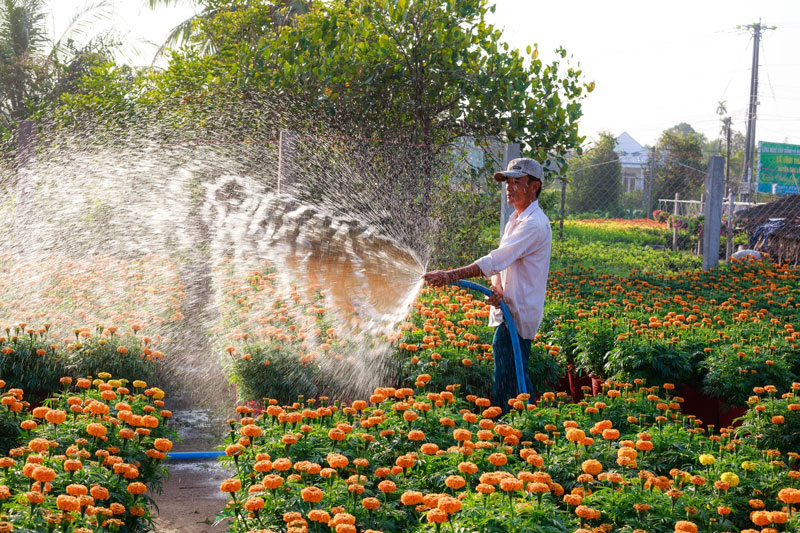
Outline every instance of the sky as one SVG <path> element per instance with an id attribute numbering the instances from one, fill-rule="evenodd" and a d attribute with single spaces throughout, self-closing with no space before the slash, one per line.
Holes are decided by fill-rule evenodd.
<path id="1" fill-rule="evenodd" d="M 564 47 L 569 53 L 570 65 L 582 69 L 586 81 L 594 81 L 597 87 L 584 101 L 580 130 L 589 146 L 602 130 L 618 135 L 625 131 L 643 145 L 653 145 L 662 131 L 684 121 L 711 139 L 718 138 L 721 123 L 717 111 L 719 101 L 725 101 L 735 129 L 744 132 L 749 94 L 753 46 L 752 33 L 739 27 L 758 22 L 774 28 L 763 32 L 760 54 L 756 140 L 800 144 L 800 0 L 674 0 L 667 2 L 572 0 L 551 1 L 529 0 L 495 0 L 496 10 L 488 20 L 503 32 L 504 38 L 512 47 L 522 49 L 537 43 L 542 61 L 553 61 L 557 47 Z M 147 6 L 147 0 L 106 0 L 114 11 L 92 25 L 94 32 L 111 26 L 127 43 L 126 60 L 133 64 L 151 64 L 156 47 L 175 25 L 191 16 L 196 11 L 191 0 L 152 12 Z M 91 0 L 51 0 L 52 22 L 56 36 L 62 33 L 72 15 Z"/>

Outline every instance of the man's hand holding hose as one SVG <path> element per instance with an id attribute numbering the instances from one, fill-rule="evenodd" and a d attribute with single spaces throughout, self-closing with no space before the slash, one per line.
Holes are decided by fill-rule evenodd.
<path id="1" fill-rule="evenodd" d="M 491 297 L 485 297 L 486 301 L 493 307 L 500 307 L 500 304 L 503 300 L 503 292 L 502 288 L 498 285 L 493 285 L 489 288 L 493 293 Z"/>

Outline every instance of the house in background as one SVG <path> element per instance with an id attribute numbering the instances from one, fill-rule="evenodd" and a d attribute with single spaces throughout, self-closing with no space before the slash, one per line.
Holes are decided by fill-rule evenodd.
<path id="1" fill-rule="evenodd" d="M 649 150 L 641 145 L 632 137 L 626 132 L 624 132 L 616 138 L 616 146 L 615 151 L 620 159 L 623 188 L 623 192 L 639 191 L 644 190 L 644 179 L 649 160 Z"/>

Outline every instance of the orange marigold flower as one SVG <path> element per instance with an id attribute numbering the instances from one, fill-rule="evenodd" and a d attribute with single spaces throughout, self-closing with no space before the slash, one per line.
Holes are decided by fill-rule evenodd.
<path id="1" fill-rule="evenodd" d="M 105 436 L 107 432 L 107 428 L 103 425 L 98 423 L 90 423 L 86 428 L 87 433 L 98 438 L 101 438 Z"/>
<path id="2" fill-rule="evenodd" d="M 426 516 L 427 522 L 437 524 L 446 522 L 448 518 L 447 512 L 438 508 L 434 508 L 429 510 Z"/>
<path id="3" fill-rule="evenodd" d="M 434 443 L 424 443 L 420 448 L 421 452 L 426 455 L 436 455 L 439 450 L 439 446 Z"/>
<path id="4" fill-rule="evenodd" d="M 63 466 L 65 471 L 70 472 L 81 470 L 83 466 L 81 461 L 76 459 L 69 459 L 64 461 Z"/>
<path id="5" fill-rule="evenodd" d="M 57 497 L 56 502 L 57 507 L 61 510 L 67 512 L 77 512 L 81 510 L 80 502 L 77 497 L 62 494 Z"/>
<path id="6" fill-rule="evenodd" d="M 445 480 L 445 485 L 450 488 L 456 490 L 460 489 L 465 486 L 465 482 L 464 478 L 458 475 L 449 475 Z"/>
<path id="7" fill-rule="evenodd" d="M 313 509 L 308 513 L 308 517 L 310 521 L 321 523 L 328 523 L 331 519 L 329 514 L 327 511 L 320 509 Z"/>
<path id="8" fill-rule="evenodd" d="M 480 483 L 480 484 L 476 486 L 476 491 L 483 494 L 490 494 L 496 491 L 493 485 L 488 484 L 484 483 Z"/>
<path id="9" fill-rule="evenodd" d="M 461 510 L 462 504 L 459 499 L 448 496 L 443 496 L 438 499 L 437 508 L 440 509 L 449 514 L 455 513 Z"/>
<path id="10" fill-rule="evenodd" d="M 401 496 L 400 500 L 402 504 L 408 506 L 412 505 L 416 505 L 423 502 L 423 493 L 416 491 L 405 491 Z"/>
<path id="11" fill-rule="evenodd" d="M 423 431 L 419 430 L 413 430 L 409 431 L 408 436 L 409 440 L 414 441 L 420 441 L 425 439 L 425 434 Z"/>
<path id="12" fill-rule="evenodd" d="M 380 501 L 376 498 L 372 497 L 362 498 L 362 506 L 367 509 L 371 511 L 377 509 L 380 505 Z"/>
<path id="13" fill-rule="evenodd" d="M 253 424 L 248 424 L 241 427 L 239 431 L 241 435 L 251 438 L 257 437 L 262 435 L 262 428 L 257 425 Z"/>
<path id="14" fill-rule="evenodd" d="M 699 527 L 694 523 L 690 521 L 681 520 L 676 523 L 674 531 L 677 533 L 697 533 Z"/>
<path id="15" fill-rule="evenodd" d="M 90 489 L 90 493 L 92 497 L 96 500 L 107 500 L 110 496 L 108 489 L 99 485 L 93 485 Z"/>
<path id="16" fill-rule="evenodd" d="M 397 488 L 396 484 L 390 480 L 382 480 L 378 485 L 379 490 L 385 493 L 389 493 L 394 492 Z"/>
<path id="17" fill-rule="evenodd" d="M 231 493 L 239 491 L 241 488 L 241 480 L 235 478 L 231 478 L 222 482 L 219 489 L 223 492 L 227 492 Z"/>
<path id="18" fill-rule="evenodd" d="M 342 454 L 334 453 L 329 453 L 326 459 L 329 465 L 333 468 L 342 468 L 346 467 L 349 463 L 349 459 Z"/>
<path id="19" fill-rule="evenodd" d="M 581 466 L 582 470 L 586 473 L 595 476 L 602 472 L 603 468 L 602 464 L 598 460 L 590 459 L 583 462 Z"/>
<path id="20" fill-rule="evenodd" d="M 457 429 L 453 431 L 453 436 L 456 441 L 467 441 L 471 439 L 471 432 L 465 429 Z"/>
<path id="21" fill-rule="evenodd" d="M 273 468 L 278 471 L 285 471 L 289 470 L 292 466 L 292 461 L 287 458 L 278 458 L 272 463 Z"/>
<path id="22" fill-rule="evenodd" d="M 79 484 L 69 484 L 66 488 L 67 493 L 72 496 L 80 496 L 88 494 L 88 489 L 85 485 Z"/>
<path id="23" fill-rule="evenodd" d="M 398 457 L 395 461 L 396 465 L 402 468 L 409 468 L 414 465 L 416 460 L 414 456 L 409 454 Z"/>
<path id="24" fill-rule="evenodd" d="M 272 474 L 265 476 L 263 480 L 263 484 L 267 489 L 274 490 L 278 488 L 283 484 L 284 480 L 280 475 Z"/>
<path id="25" fill-rule="evenodd" d="M 346 433 L 338 428 L 333 428 L 328 432 L 328 436 L 331 440 L 338 441 L 343 441 L 346 437 Z"/>
<path id="26" fill-rule="evenodd" d="M 130 494 L 137 495 L 142 494 L 146 491 L 146 487 L 144 483 L 138 482 L 132 482 L 127 486 L 127 490 Z"/>
<path id="27" fill-rule="evenodd" d="M 470 474 L 474 474 L 478 471 L 478 467 L 474 463 L 466 461 L 467 462 L 461 462 L 458 466 L 458 470 L 463 473 Z"/>
<path id="28" fill-rule="evenodd" d="M 567 430 L 566 435 L 567 440 L 571 442 L 582 443 L 586 436 L 585 432 L 579 429 L 575 428 L 571 428 Z"/>
<path id="29" fill-rule="evenodd" d="M 54 480 L 56 476 L 56 472 L 52 469 L 47 467 L 41 466 L 36 466 L 33 470 L 31 477 L 35 480 L 41 483 L 48 483 Z"/>
<path id="30" fill-rule="evenodd" d="M 617 429 L 612 428 L 608 429 L 604 429 L 602 432 L 602 437 L 607 440 L 615 440 L 619 438 L 620 434 L 619 430 Z"/>
<path id="31" fill-rule="evenodd" d="M 58 425 L 66 421 L 67 414 L 65 411 L 53 409 L 54 410 L 49 410 L 47 414 L 45 415 L 45 419 L 52 424 Z"/>
<path id="32" fill-rule="evenodd" d="M 575 510 L 576 515 L 584 519 L 589 520 L 596 519 L 600 517 L 601 515 L 600 511 L 590 507 L 583 505 L 579 505 Z"/>
<path id="33" fill-rule="evenodd" d="M 49 448 L 49 440 L 42 438 L 34 438 L 28 443 L 28 447 L 30 447 L 32 451 L 39 453 L 46 452 Z"/>
<path id="34" fill-rule="evenodd" d="M 500 466 L 504 465 L 508 462 L 508 458 L 505 454 L 501 453 L 494 453 L 489 456 L 489 462 L 496 466 Z"/>
<path id="35" fill-rule="evenodd" d="M 314 486 L 310 486 L 312 487 L 307 487 L 301 490 L 301 496 L 303 500 L 312 503 L 317 503 L 323 498 L 324 494 L 322 490 Z"/>

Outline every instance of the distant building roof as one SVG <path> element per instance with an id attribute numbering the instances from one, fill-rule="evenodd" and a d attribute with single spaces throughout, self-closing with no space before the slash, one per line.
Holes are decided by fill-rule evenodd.
<path id="1" fill-rule="evenodd" d="M 641 168 L 647 165 L 649 158 L 649 151 L 641 145 L 632 137 L 626 132 L 624 132 L 616 138 L 616 146 L 615 151 L 619 157 L 622 168 L 629 167 Z"/>

